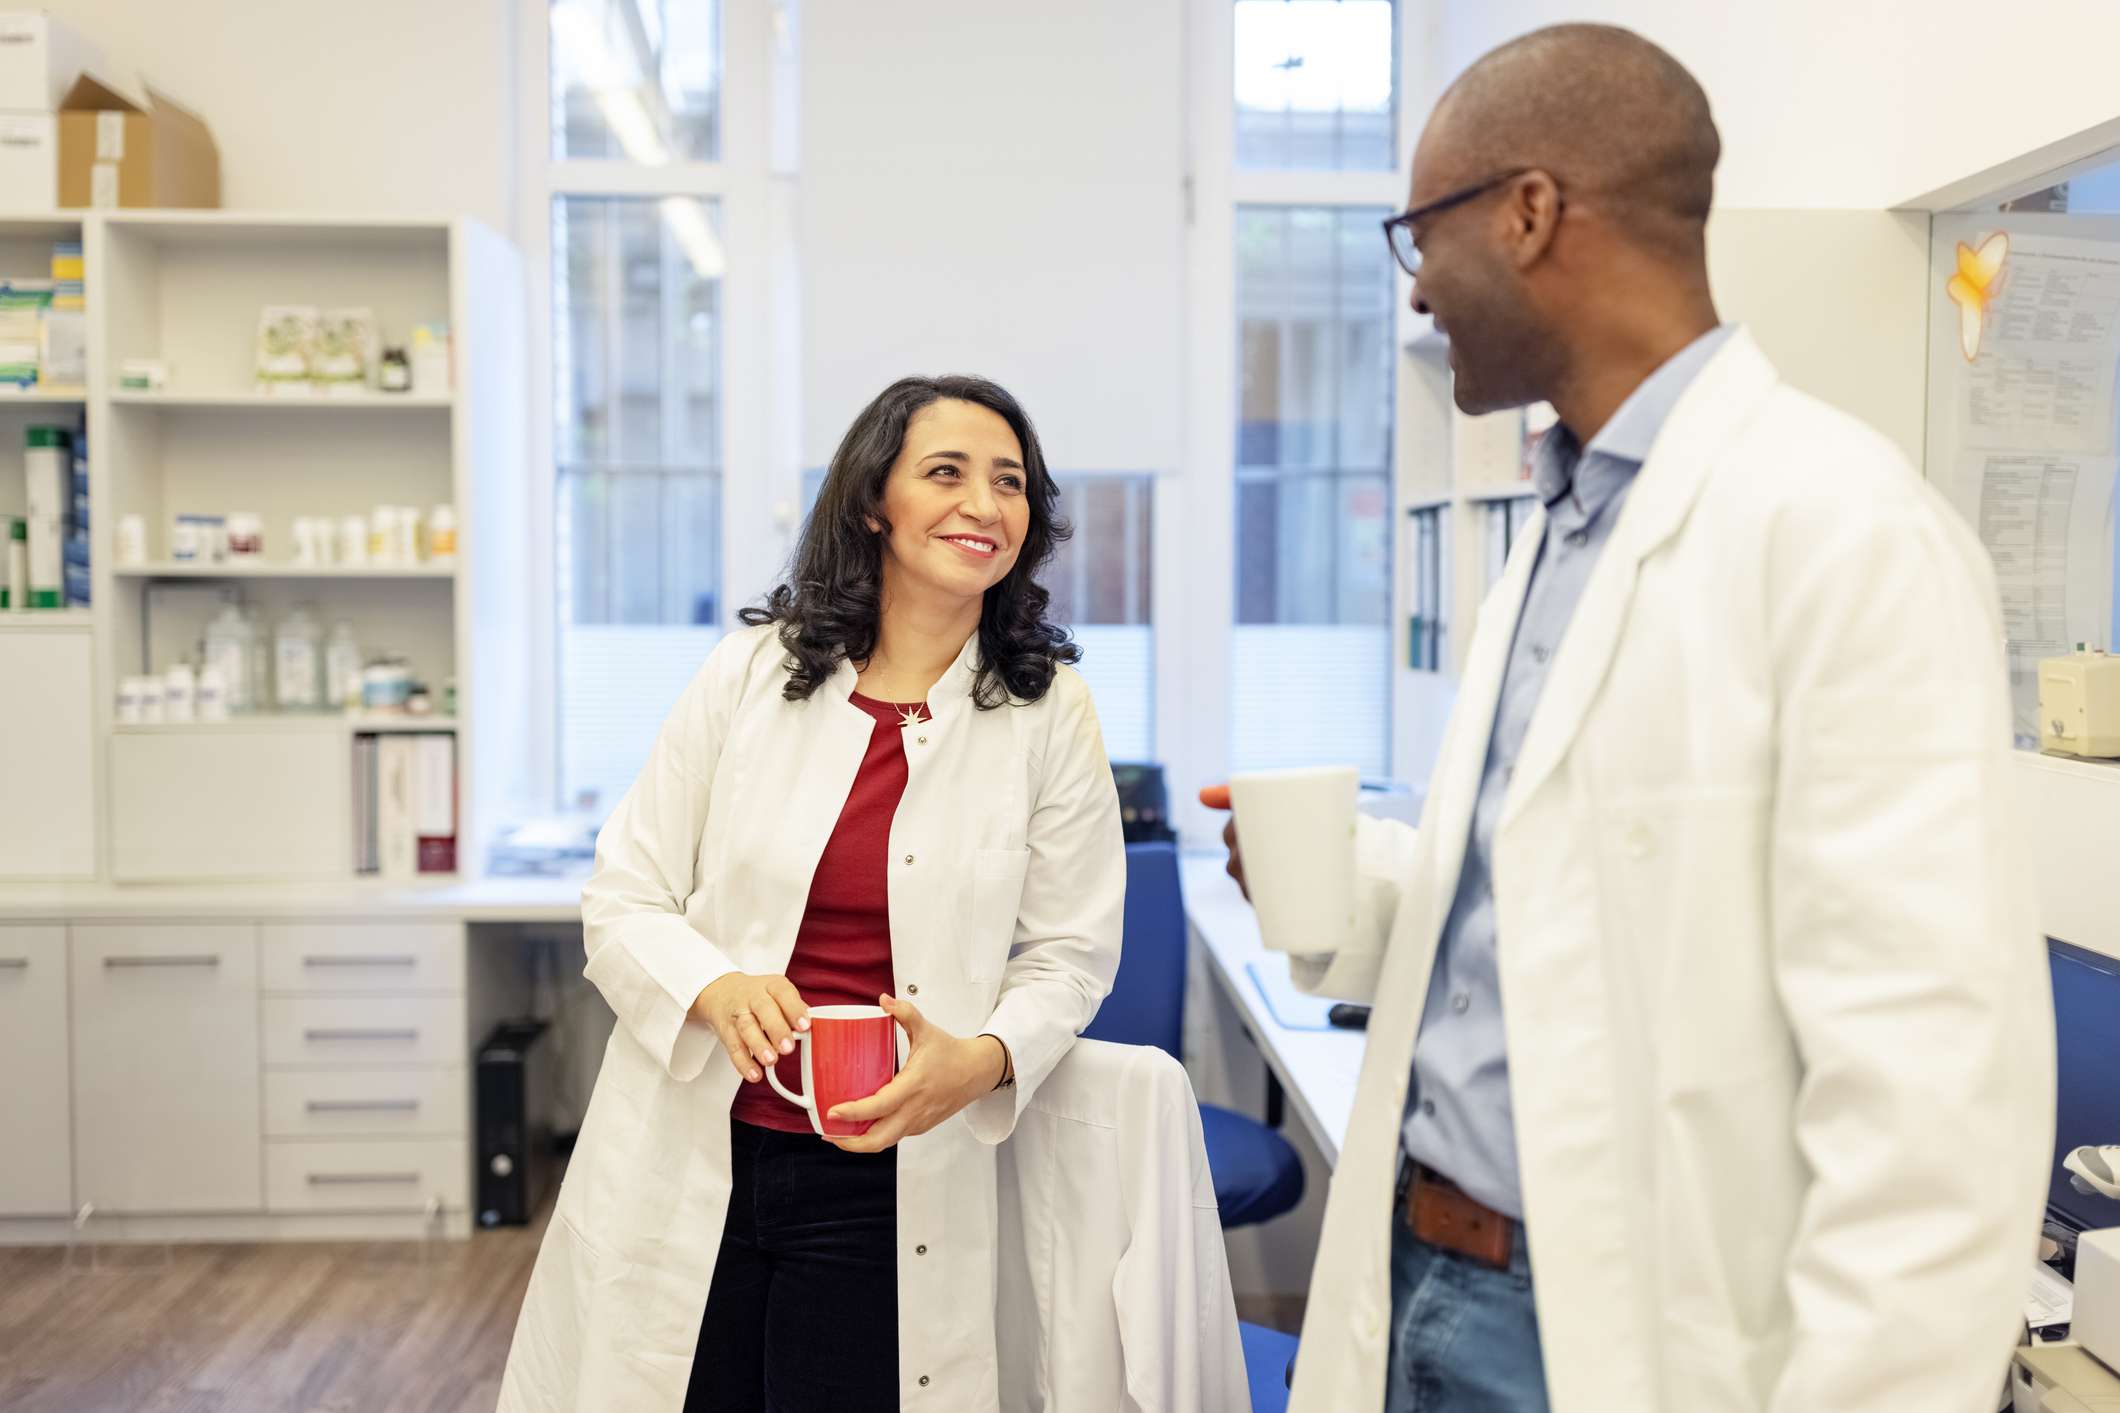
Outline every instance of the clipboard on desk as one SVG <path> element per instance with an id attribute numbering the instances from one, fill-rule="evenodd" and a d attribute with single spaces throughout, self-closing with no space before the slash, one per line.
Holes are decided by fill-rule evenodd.
<path id="1" fill-rule="evenodd" d="M 1283 1029 L 1323 1031 L 1337 1029 L 1329 1021 L 1328 1014 L 1334 1004 L 1330 999 L 1302 993 L 1293 983 L 1285 961 L 1276 959 L 1266 962 L 1246 961 L 1245 969 L 1272 1017 Z"/>

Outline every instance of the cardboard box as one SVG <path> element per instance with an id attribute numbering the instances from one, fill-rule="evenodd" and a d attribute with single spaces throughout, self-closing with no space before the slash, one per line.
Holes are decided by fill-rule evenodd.
<path id="1" fill-rule="evenodd" d="M 48 113 L 60 107 L 63 95 L 84 70 L 98 66 L 97 53 L 72 29 L 43 10 L 0 10 L 0 109 Z"/>
<path id="2" fill-rule="evenodd" d="M 69 90 L 58 114 L 58 190 L 60 207 L 216 207 L 220 199 L 218 151 L 203 120 L 149 88 L 143 105 L 85 74 Z"/>
<path id="3" fill-rule="evenodd" d="M 48 213 L 57 209 L 58 173 L 56 118 L 52 112 L 26 113 L 0 112 L 0 209 L 11 215 Z"/>

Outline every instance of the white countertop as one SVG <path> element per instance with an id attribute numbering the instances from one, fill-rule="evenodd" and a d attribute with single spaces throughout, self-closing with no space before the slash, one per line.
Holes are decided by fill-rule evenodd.
<path id="1" fill-rule="evenodd" d="M 305 882 L 180 884 L 42 883 L 0 885 L 0 921 L 72 921 L 149 918 L 319 918 L 346 917 L 452 919 L 470 922 L 528 922 L 579 923 L 579 898 L 585 875 L 565 877 L 488 877 L 419 882 L 354 879 Z"/>
<path id="2" fill-rule="evenodd" d="M 1252 909 L 1224 870 L 1225 854 L 1187 854 L 1181 858 L 1181 878 L 1189 923 L 1202 939 L 1217 980 L 1236 1005 L 1266 1061 L 1284 1087 L 1291 1110 L 1300 1118 L 1327 1161 L 1335 1165 L 1350 1118 L 1367 1035 L 1362 1031 L 1290 1029 L 1278 1023 L 1245 964 L 1286 968 L 1286 958 L 1265 949 Z"/>

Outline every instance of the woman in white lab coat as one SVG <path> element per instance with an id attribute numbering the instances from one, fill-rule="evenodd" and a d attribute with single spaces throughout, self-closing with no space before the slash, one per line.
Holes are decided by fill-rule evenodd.
<path id="1" fill-rule="evenodd" d="M 644 772 L 605 826 L 583 902 L 588 975 L 619 1019 L 521 1314 L 500 1398 L 503 1410 L 994 1408 L 995 1145 L 1095 1010 L 1117 969 L 1125 864 L 1115 790 L 1090 698 L 1034 575 L 1067 532 L 1034 430 L 1013 397 L 983 379 L 902 379 L 863 411 L 837 451 L 786 582 L 719 645 L 667 720 Z M 882 1003 L 905 1029 L 906 1055 L 896 1080 L 841 1115 L 872 1124 L 860 1138 L 824 1140 L 762 1081 L 768 1064 L 799 1090 L 795 1040 L 812 1005 Z"/>

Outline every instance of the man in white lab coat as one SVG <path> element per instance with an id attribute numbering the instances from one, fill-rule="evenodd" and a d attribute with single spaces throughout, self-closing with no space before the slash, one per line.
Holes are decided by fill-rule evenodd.
<path id="1" fill-rule="evenodd" d="M 1298 981 L 1325 995 L 1374 1000 L 1365 1065 L 1329 1204 L 1296 1369 L 1296 1409 L 1933 1413 L 1992 1411 L 2037 1232 L 2052 1125 L 2051 1016 L 2026 870 L 2012 850 L 2010 727 L 1997 600 L 1981 548 L 1884 437 L 1786 385 L 1744 331 L 1719 324 L 1702 247 L 1720 142 L 1698 83 L 1663 51 L 1620 29 L 1566 25 L 1519 39 L 1477 62 L 1438 103 L 1414 157 L 1410 208 L 1386 232 L 1449 347 L 1458 406 L 1475 414 L 1547 400 L 1561 419 L 1537 453 L 1535 517 L 1482 611 L 1419 831 L 1364 819 L 1356 844 L 1370 925 L 1343 951 L 1292 959 Z"/>

